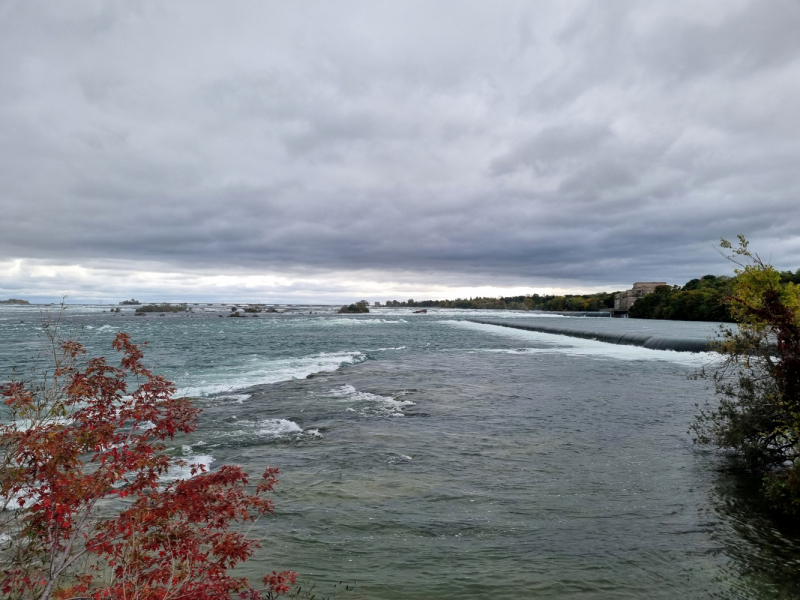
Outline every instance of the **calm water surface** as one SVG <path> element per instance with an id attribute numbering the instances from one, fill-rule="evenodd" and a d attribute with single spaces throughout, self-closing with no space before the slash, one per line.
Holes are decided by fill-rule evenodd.
<path id="1" fill-rule="evenodd" d="M 136 341 L 149 341 L 148 360 L 204 408 L 199 431 L 175 442 L 173 454 L 210 465 L 240 464 L 255 475 L 271 464 L 282 469 L 275 514 L 256 526 L 267 542 L 249 572 L 287 568 L 298 570 L 324 594 L 338 580 L 357 582 L 361 597 L 381 599 L 418 598 L 800 598 L 798 533 L 779 529 L 756 503 L 752 483 L 726 472 L 723 457 L 693 447 L 687 431 L 698 404 L 712 395 L 704 383 L 686 378 L 711 356 L 657 351 L 471 323 L 467 318 L 531 318 L 525 313 L 443 310 L 417 316 L 405 309 L 382 309 L 365 316 L 339 316 L 324 307 L 294 307 L 290 313 L 239 319 L 219 318 L 228 307 L 196 305 L 192 314 L 134 317 L 131 308 L 114 315 L 99 307 L 71 306 L 65 321 L 94 352 L 111 355 L 109 343 L 118 330 L 128 331 Z M 1 307 L 0 312 L 0 377 L 7 380 L 14 365 L 23 370 L 35 363 L 41 315 L 36 307 Z M 543 322 L 703 337 L 715 333 L 715 324 L 539 317 Z"/>

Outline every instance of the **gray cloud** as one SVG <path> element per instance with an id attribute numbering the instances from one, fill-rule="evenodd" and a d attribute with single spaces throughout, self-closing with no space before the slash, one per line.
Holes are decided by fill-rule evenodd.
<path id="1" fill-rule="evenodd" d="M 710 246 L 720 237 L 743 232 L 782 268 L 800 267 L 800 181 L 796 174 L 800 150 L 800 10 L 796 2 L 718 1 L 701 2 L 561 2 L 541 3 L 417 2 L 273 3 L 139 2 L 0 2 L 0 260 L 24 259 L 136 272 L 145 263 L 151 271 L 287 275 L 301 280 L 308 273 L 382 274 L 382 281 L 414 273 L 420 285 L 442 280 L 464 286 L 610 286 L 643 278 L 682 282 L 699 274 L 729 270 Z M 0 274 L 0 289 L 22 285 Z"/>

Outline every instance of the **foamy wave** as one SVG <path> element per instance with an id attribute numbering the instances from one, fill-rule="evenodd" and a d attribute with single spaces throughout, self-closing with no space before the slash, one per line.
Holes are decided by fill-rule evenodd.
<path id="1" fill-rule="evenodd" d="M 329 318 L 320 320 L 323 324 L 333 326 L 337 325 L 352 326 L 366 325 L 387 324 L 391 324 L 408 323 L 408 321 L 401 319 L 392 320 L 390 319 L 381 319 L 358 317 L 337 317 L 335 318 Z"/>
<path id="2" fill-rule="evenodd" d="M 296 379 L 304 379 L 312 373 L 337 371 L 343 365 L 360 363 L 366 360 L 366 356 L 358 351 L 349 352 L 321 353 L 307 357 L 266 360 L 262 357 L 252 357 L 239 365 L 222 367 L 210 372 L 194 373 L 183 382 L 179 381 L 178 396 L 201 397 L 214 396 L 237 397 L 241 395 L 226 393 L 232 390 Z"/>
<path id="3" fill-rule="evenodd" d="M 352 385 L 347 384 L 337 388 L 333 389 L 328 392 L 329 397 L 343 400 L 356 405 L 356 408 L 348 407 L 347 410 L 357 412 L 363 416 L 403 416 L 403 411 L 406 407 L 415 405 L 414 402 L 407 400 L 399 400 L 390 396 L 384 396 L 356 390 Z"/>
<path id="4" fill-rule="evenodd" d="M 14 511 L 28 508 L 35 504 L 39 498 L 37 492 L 29 496 L 22 501 L 23 497 L 27 495 L 31 490 L 21 490 L 8 496 L 5 506 L 0 507 L 0 511 Z M 19 503 L 21 499 L 23 504 Z"/>
<path id="5" fill-rule="evenodd" d="M 389 457 L 387 461 L 388 464 L 394 464 L 411 462 L 413 459 L 412 457 L 407 455 L 396 453 L 392 453 Z"/>
<path id="6" fill-rule="evenodd" d="M 182 450 L 184 465 L 173 464 L 169 469 L 167 473 L 159 479 L 163 482 L 170 482 L 192 478 L 192 465 L 200 465 L 204 466 L 207 473 L 210 465 L 215 459 L 209 455 L 192 455 L 192 446 L 184 445 Z"/>
<path id="7" fill-rule="evenodd" d="M 231 403 L 236 403 L 240 404 L 249 399 L 253 395 L 249 394 L 225 394 L 220 396 L 216 396 L 217 399 L 224 400 Z"/>
<path id="8" fill-rule="evenodd" d="M 258 423 L 259 428 L 256 432 L 258 435 L 270 437 L 280 437 L 288 434 L 297 433 L 302 433 L 302 428 L 295 422 L 285 419 L 266 419 Z"/>
<path id="9" fill-rule="evenodd" d="M 654 350 L 636 346 L 620 345 L 574 337 L 558 335 L 462 321 L 445 321 L 446 323 L 487 333 L 536 343 L 538 346 L 513 349 L 474 349 L 475 352 L 525 353 L 532 354 L 540 353 L 573 355 L 578 356 L 592 356 L 627 361 L 663 361 L 698 367 L 717 360 L 719 355 L 705 352 L 699 353 L 680 352 L 665 350 Z"/>
<path id="10" fill-rule="evenodd" d="M 216 441 L 222 438 L 233 438 L 240 442 L 255 441 L 261 442 L 272 440 L 278 440 L 284 438 L 300 439 L 306 435 L 311 438 L 318 438 L 322 437 L 318 429 L 309 429 L 305 432 L 296 422 L 286 419 L 279 418 L 277 419 L 266 419 L 255 421 L 243 420 L 236 424 L 241 428 L 233 431 L 222 431 L 214 432 L 213 437 Z"/>

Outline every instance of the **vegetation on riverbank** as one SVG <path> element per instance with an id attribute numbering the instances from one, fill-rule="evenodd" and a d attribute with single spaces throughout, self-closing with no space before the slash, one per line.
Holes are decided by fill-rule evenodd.
<path id="1" fill-rule="evenodd" d="M 706 275 L 698 279 L 692 279 L 683 286 L 660 286 L 653 292 L 636 301 L 627 314 L 632 318 L 680 320 L 689 321 L 706 321 L 733 322 L 734 318 L 731 312 L 729 297 L 736 294 L 739 283 L 740 274 L 733 277 Z M 786 271 L 774 271 L 779 284 L 800 284 L 800 268 L 796 272 Z"/>
<path id="2" fill-rule="evenodd" d="M 405 301 L 390 300 L 386 302 L 386 306 L 391 307 L 440 308 L 481 309 L 539 310 L 558 311 L 595 311 L 614 307 L 614 293 L 602 292 L 588 295 L 542 295 L 536 294 L 508 297 L 478 297 L 466 299 L 444 300 L 432 300 L 416 301 L 412 299 Z"/>
<path id="3" fill-rule="evenodd" d="M 693 279 L 682 286 L 659 286 L 651 293 L 637 300 L 628 312 L 629 318 L 682 320 L 689 321 L 706 321 L 733 322 L 729 306 L 726 300 L 732 291 L 733 277 L 707 275 L 697 279 Z"/>
<path id="4" fill-rule="evenodd" d="M 248 560 L 262 544 L 247 535 L 253 521 L 273 510 L 269 494 L 277 482 L 278 469 L 267 467 L 256 483 L 237 465 L 226 465 L 208 473 L 203 465 L 172 460 L 165 444 L 179 434 L 197 430 L 199 412 L 187 398 L 174 398 L 174 385 L 142 366 L 143 352 L 123 332 L 116 335 L 112 346 L 122 356 L 120 367 L 110 366 L 103 357 L 86 359 L 84 347 L 76 341 L 59 339 L 57 321 L 43 324 L 52 369 L 34 374 L 32 382 L 13 381 L 0 387 L 5 413 L 0 426 L 0 594 L 11 600 L 94 600 L 124 598 L 143 600 L 228 600 L 233 597 L 268 600 L 291 591 L 298 575 L 289 571 L 268 573 L 257 586 L 231 572 L 236 565 Z M 297 589 L 292 597 L 311 598 Z M 172 472 L 176 468 L 190 470 L 190 475 Z"/>
<path id="5" fill-rule="evenodd" d="M 734 322 L 727 299 L 736 285 L 737 277 L 706 275 L 698 279 L 693 279 L 682 286 L 660 286 L 652 293 L 637 300 L 627 314 L 632 318 L 701 321 Z M 614 292 L 602 292 L 594 294 L 574 295 L 545 295 L 533 294 L 509 297 L 478 297 L 466 299 L 447 300 L 401 301 L 393 300 L 385 302 L 387 307 L 442 308 L 513 310 L 570 311 L 600 311 L 614 308 Z M 800 284 L 800 268 L 794 273 L 790 271 L 775 272 L 781 284 L 791 283 Z"/>
<path id="6" fill-rule="evenodd" d="M 800 287 L 789 274 L 779 272 L 749 250 L 747 241 L 741 235 L 736 248 L 723 239 L 720 247 L 731 252 L 729 258 L 738 265 L 736 277 L 730 280 L 726 305 L 738 327 L 726 329 L 717 349 L 723 360 L 716 368 L 701 371 L 697 376 L 713 381 L 718 403 L 702 407 L 692 427 L 696 442 L 730 451 L 743 468 L 763 474 L 763 494 L 773 507 L 795 518 L 800 517 Z"/>

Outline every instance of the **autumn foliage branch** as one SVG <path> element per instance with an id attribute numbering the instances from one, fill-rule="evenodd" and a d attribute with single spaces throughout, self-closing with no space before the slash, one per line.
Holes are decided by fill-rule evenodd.
<path id="1" fill-rule="evenodd" d="M 697 376 L 712 380 L 717 400 L 702 407 L 692 427 L 697 442 L 714 446 L 731 452 L 746 469 L 763 474 L 763 491 L 770 505 L 795 519 L 800 518 L 800 285 L 782 280 L 781 273 L 750 250 L 747 240 L 740 234 L 737 247 L 723 239 L 720 246 L 738 267 L 727 302 L 737 327 L 723 330 L 723 338 L 714 347 L 723 359 L 709 370 L 701 370 Z"/>
<path id="2" fill-rule="evenodd" d="M 109 365 L 103 357 L 87 359 L 85 348 L 75 340 L 60 341 L 57 320 L 44 326 L 53 370 L 39 375 L 37 384 L 13 381 L 0 387 L 6 410 L 0 426 L 0 516 L 0 557 L 3 561 L 0 588 L 4 597 L 23 600 L 112 599 L 139 600 L 216 600 L 236 596 L 252 600 L 275 597 L 290 591 L 298 574 L 286 571 L 265 576 L 262 587 L 254 588 L 246 578 L 233 576 L 232 569 L 252 556 L 261 543 L 247 537 L 247 525 L 274 509 L 267 495 L 277 483 L 278 469 L 268 467 L 255 487 L 239 466 L 226 466 L 208 473 L 203 465 L 190 465 L 191 478 L 165 484 L 169 469 L 177 464 L 168 456 L 164 442 L 197 429 L 199 411 L 186 398 L 175 398 L 173 384 L 142 366 L 143 352 L 125 333 L 119 333 L 111 345 L 121 356 L 120 366 Z"/>

